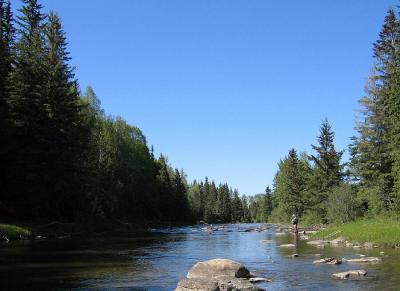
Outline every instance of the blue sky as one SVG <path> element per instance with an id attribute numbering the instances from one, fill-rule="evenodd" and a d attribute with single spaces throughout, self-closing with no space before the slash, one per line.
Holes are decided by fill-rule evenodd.
<path id="1" fill-rule="evenodd" d="M 358 106 L 357 101 L 363 93 L 363 88 L 372 63 L 372 43 L 376 40 L 388 7 L 398 5 L 396 0 L 276 1 L 259 0 L 225 1 L 147 0 L 138 1 L 122 0 L 109 1 L 99 0 L 42 0 L 46 10 L 55 10 L 61 16 L 67 36 L 73 64 L 82 89 L 89 85 L 93 87 L 107 113 L 124 117 L 128 122 L 141 128 L 157 153 L 164 152 L 174 167 L 184 168 L 189 180 L 209 177 L 217 182 L 227 182 L 242 193 L 250 195 L 263 192 L 266 186 L 272 184 L 278 161 L 293 147 L 300 151 L 311 151 L 311 144 L 315 143 L 321 121 L 327 117 L 334 127 L 337 149 L 346 149 L 354 132 L 354 121 Z"/>

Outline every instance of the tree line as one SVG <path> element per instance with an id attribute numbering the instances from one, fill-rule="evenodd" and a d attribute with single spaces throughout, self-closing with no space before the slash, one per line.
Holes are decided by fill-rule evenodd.
<path id="1" fill-rule="evenodd" d="M 149 147 L 145 137 L 140 129 L 127 123 L 123 118 L 106 115 L 94 90 L 90 86 L 81 94 L 70 60 L 65 33 L 60 19 L 55 12 L 43 13 L 43 7 L 35 0 L 24 0 L 18 15 L 14 17 L 9 1 L 0 0 L 0 125 L 2 140 L 0 147 L 1 186 L 0 211 L 2 217 L 37 220 L 83 221 L 87 222 L 115 219 L 133 222 L 147 221 L 185 223 L 198 221 L 213 222 L 250 221 L 246 198 L 240 198 L 237 190 L 233 191 L 227 184 L 217 186 L 206 178 L 205 182 L 188 184 L 184 171 L 171 167 L 166 156 L 155 157 L 153 147 Z"/>
<path id="2" fill-rule="evenodd" d="M 360 109 L 355 128 L 357 133 L 351 140 L 349 147 L 350 159 L 348 163 L 341 162 L 343 152 L 336 149 L 334 143 L 334 133 L 327 119 L 323 120 L 317 140 L 317 145 L 312 145 L 313 154 L 299 153 L 293 149 L 279 162 L 272 193 L 261 197 L 261 201 L 268 198 L 272 203 L 272 208 L 264 212 L 268 219 L 274 221 L 289 221 L 289 217 L 294 213 L 300 216 L 302 222 L 309 224 L 316 223 L 343 223 L 361 217 L 387 216 L 398 215 L 400 208 L 400 22 L 393 8 L 388 10 L 378 39 L 373 46 L 373 64 L 370 75 L 365 87 L 365 94 L 359 101 Z"/>
<path id="3" fill-rule="evenodd" d="M 350 161 L 344 164 L 341 160 L 344 151 L 335 149 L 333 129 L 327 119 L 322 122 L 316 144 L 312 146 L 313 153 L 298 153 L 294 148 L 279 162 L 272 189 L 267 187 L 265 193 L 249 197 L 243 196 L 226 184 L 217 184 L 207 178 L 203 181 L 188 183 L 184 171 L 172 167 L 164 154 L 156 157 L 140 129 L 127 123 L 123 118 L 106 115 L 92 87 L 81 93 L 67 49 L 67 42 L 60 18 L 53 12 L 46 14 L 37 0 L 24 0 L 15 18 L 9 1 L 0 0 L 0 163 L 1 177 L 0 212 L 3 217 L 22 219 L 77 221 L 116 219 L 127 221 L 210 222 L 287 221 L 294 212 L 306 223 L 344 222 L 363 216 L 388 215 L 399 212 L 400 200 L 400 23 L 393 8 L 389 10 L 378 38 L 373 47 L 374 64 L 365 89 L 365 95 L 360 100 L 360 115 L 356 125 L 356 134 L 349 145 Z"/>

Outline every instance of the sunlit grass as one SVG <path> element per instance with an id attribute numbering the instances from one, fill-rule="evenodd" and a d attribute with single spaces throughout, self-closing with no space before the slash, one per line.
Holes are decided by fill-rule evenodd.
<path id="1" fill-rule="evenodd" d="M 8 224 L 0 224 L 0 236 L 4 235 L 8 237 L 9 238 L 19 238 L 20 236 L 24 237 L 28 237 L 31 236 L 31 232 L 29 229 L 14 225 Z"/>
<path id="2" fill-rule="evenodd" d="M 380 246 L 392 247 L 396 246 L 400 246 L 400 223 L 398 219 L 380 218 L 376 218 L 374 219 L 370 219 L 360 220 L 341 225 L 334 226 L 330 226 L 323 230 L 313 235 L 312 238 L 327 239 L 333 239 L 343 235 L 347 240 L 360 243 L 367 242 L 372 242 Z"/>

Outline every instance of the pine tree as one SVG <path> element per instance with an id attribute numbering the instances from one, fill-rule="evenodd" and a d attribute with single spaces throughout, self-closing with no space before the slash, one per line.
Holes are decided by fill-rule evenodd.
<path id="1" fill-rule="evenodd" d="M 399 92 L 399 64 L 397 60 L 399 55 L 400 33 L 400 25 L 393 9 L 389 9 L 378 39 L 374 45 L 374 63 L 373 72 L 366 87 L 366 96 L 360 99 L 363 120 L 357 124 L 358 136 L 353 138 L 354 142 L 351 147 L 352 159 L 352 168 L 356 176 L 360 181 L 360 194 L 365 197 L 368 208 L 374 212 L 385 210 L 398 204 L 393 201 L 393 196 L 397 196 L 397 187 L 393 188 L 393 184 L 397 184 L 398 170 L 398 158 L 399 122 L 400 111 Z"/>
<path id="2" fill-rule="evenodd" d="M 0 0 L 0 127 L 1 133 L 4 134 L 6 126 L 6 120 L 5 118 L 8 110 L 7 109 L 6 99 L 8 95 L 7 80 L 12 68 L 12 48 L 14 40 L 13 14 L 12 16 L 10 1 L 6 2 L 4 0 Z"/>
<path id="3" fill-rule="evenodd" d="M 341 158 L 343 154 L 343 151 L 337 152 L 334 145 L 334 133 L 327 119 L 325 119 L 320 128 L 320 134 L 318 137 L 318 146 L 312 145 L 312 148 L 316 151 L 316 155 L 311 155 L 309 160 L 313 161 L 314 165 L 311 181 L 311 189 L 309 190 L 313 192 L 314 201 L 312 203 L 315 209 L 322 219 L 324 220 L 326 216 L 326 210 L 324 204 L 332 188 L 339 185 L 343 177 L 343 171 L 344 165 L 340 163 Z"/>
<path id="4" fill-rule="evenodd" d="M 12 133 L 9 137 L 12 150 L 9 154 L 13 156 L 14 163 L 10 165 L 8 179 L 10 181 L 14 199 L 15 210 L 28 217 L 43 214 L 42 208 L 49 208 L 48 204 L 51 203 L 48 196 L 49 191 L 46 177 L 48 166 L 46 156 L 51 147 L 48 132 L 49 125 L 48 104 L 45 92 L 47 81 L 47 74 L 45 66 L 46 54 L 44 35 L 44 25 L 45 15 L 41 12 L 42 6 L 38 4 L 36 0 L 23 0 L 24 4 L 20 10 L 21 14 L 16 20 L 19 25 L 18 32 L 19 37 L 15 45 L 15 63 L 8 79 L 9 93 L 6 100 L 9 110 L 9 120 Z"/>
<path id="5" fill-rule="evenodd" d="M 244 194 L 241 199 L 242 208 L 243 210 L 243 214 L 241 220 L 241 222 L 247 223 L 252 221 L 251 220 L 249 208 L 247 197 Z"/>
<path id="6" fill-rule="evenodd" d="M 302 198 L 304 187 L 304 183 L 300 167 L 300 163 L 295 149 L 291 149 L 288 154 L 288 155 L 284 160 L 280 162 L 278 172 L 275 178 L 275 194 L 277 198 L 279 205 L 283 210 L 286 215 L 287 219 L 294 213 L 300 216 L 303 210 L 303 202 Z"/>
<path id="7" fill-rule="evenodd" d="M 241 222 L 243 218 L 243 207 L 241 199 L 239 198 L 239 194 L 237 190 L 235 189 L 233 193 L 232 204 L 232 223 Z"/>
<path id="8" fill-rule="evenodd" d="M 390 193 L 390 203 L 389 208 L 396 211 L 400 211 L 400 22 L 395 16 L 393 10 L 390 10 L 387 16 L 382 30 L 380 34 L 380 38 L 374 46 L 374 52 L 379 66 L 380 90 L 382 97 L 385 110 L 385 117 L 384 119 L 387 131 L 383 138 L 387 145 L 387 149 L 392 168 L 391 169 L 391 174 L 387 175 L 388 181 L 394 183 Z"/>
<path id="9" fill-rule="evenodd" d="M 81 106 L 76 83 L 72 69 L 69 64 L 70 58 L 67 49 L 67 45 L 65 35 L 59 18 L 55 13 L 51 12 L 48 17 L 48 22 L 45 29 L 47 52 L 45 61 L 47 76 L 47 84 L 45 92 L 47 112 L 49 121 L 47 137 L 51 142 L 51 151 L 47 152 L 49 164 L 49 175 L 54 186 L 51 197 L 59 206 L 55 205 L 55 210 L 65 217 L 73 218 L 73 209 L 77 209 L 78 205 L 71 205 L 71 201 L 78 202 L 80 197 L 71 197 L 71 193 L 80 193 L 79 188 L 72 189 L 70 185 L 77 185 L 81 184 L 79 172 L 82 168 L 83 162 L 82 152 L 86 149 L 89 135 L 89 131 L 84 125 L 81 115 Z"/>
<path id="10" fill-rule="evenodd" d="M 175 221 L 183 222 L 188 221 L 189 217 L 189 206 L 187 198 L 187 191 L 186 186 L 184 180 L 184 176 L 180 173 L 178 169 L 175 169 L 175 173 L 173 183 L 174 188 L 175 192 L 175 205 L 174 210 L 176 215 L 175 217 Z"/>
<path id="11" fill-rule="evenodd" d="M 10 151 L 12 147 L 9 136 L 10 132 L 10 125 L 8 119 L 8 106 L 6 102 L 8 98 L 8 80 L 12 67 L 13 58 L 12 49 L 14 41 L 14 37 L 13 16 L 11 10 L 11 6 L 9 1 L 0 0 L 0 138 L 2 141 L 0 144 L 0 174 L 2 178 L 0 183 L 0 187 L 2 190 L 2 198 L 4 205 L 0 204 L 0 210 L 6 215 L 9 211 L 8 205 L 11 198 L 12 200 L 12 185 L 10 185 L 9 172 L 10 167 L 13 163 L 13 157 Z"/>

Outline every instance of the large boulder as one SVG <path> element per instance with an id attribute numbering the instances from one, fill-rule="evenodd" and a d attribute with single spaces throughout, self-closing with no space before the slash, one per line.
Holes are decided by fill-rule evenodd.
<path id="1" fill-rule="evenodd" d="M 339 279 L 359 279 L 365 277 L 367 273 L 365 270 L 348 270 L 350 271 L 341 272 L 332 274 L 333 277 Z"/>
<path id="2" fill-rule="evenodd" d="M 200 262 L 194 265 L 189 271 L 186 278 L 180 280 L 175 291 L 197 291 L 204 290 L 211 291 L 246 290 L 262 290 L 251 283 L 249 279 L 251 275 L 248 269 L 239 263 L 228 259 L 214 259 L 208 261 Z M 265 279 L 266 282 L 269 279 Z"/>
<path id="3" fill-rule="evenodd" d="M 211 260 L 197 263 L 190 269 L 187 275 L 187 278 L 207 278 L 224 275 L 232 277 L 241 278 L 246 278 L 250 277 L 250 273 L 248 269 L 239 263 L 231 260 L 225 259 L 213 259 Z"/>
<path id="4" fill-rule="evenodd" d="M 203 278 L 199 278 L 193 279 L 184 278 L 178 282 L 177 288 L 174 290 L 179 291 L 197 290 L 212 291 L 218 291 L 220 290 L 217 282 L 215 281 L 211 281 L 207 279 Z"/>

